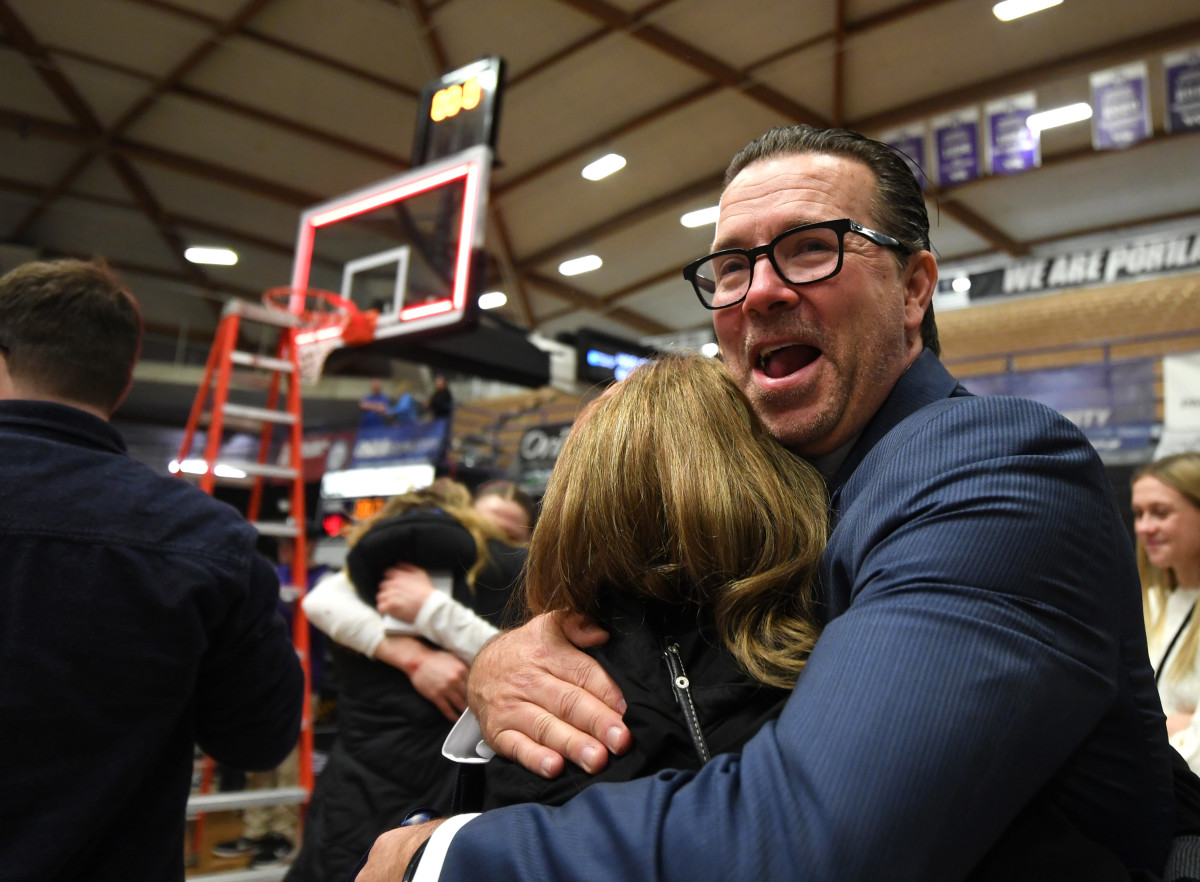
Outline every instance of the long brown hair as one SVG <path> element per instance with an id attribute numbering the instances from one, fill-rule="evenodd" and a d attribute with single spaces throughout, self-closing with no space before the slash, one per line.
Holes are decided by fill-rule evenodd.
<path id="1" fill-rule="evenodd" d="M 1154 478 L 1181 494 L 1189 504 L 1200 508 L 1200 453 L 1186 452 L 1161 458 L 1138 469 L 1133 476 L 1131 484 L 1145 477 Z M 1164 614 L 1168 594 L 1179 586 L 1174 570 L 1160 568 L 1152 565 L 1139 538 L 1137 545 L 1137 561 L 1142 588 L 1143 612 L 1147 633 L 1153 636 L 1159 634 L 1164 626 Z M 1166 673 L 1169 679 L 1175 679 L 1185 675 L 1192 669 L 1200 646 L 1200 617 L 1193 616 L 1179 645 L 1179 649 Z"/>
<path id="2" fill-rule="evenodd" d="M 467 584 L 473 590 L 476 577 L 491 562 L 487 544 L 489 539 L 507 540 L 498 528 L 473 508 L 471 493 L 465 486 L 448 478 L 438 478 L 432 485 L 390 498 L 378 512 L 357 524 L 347 536 L 347 545 L 352 548 L 377 524 L 384 520 L 418 509 L 439 510 L 453 518 L 470 533 L 476 545 L 477 555 L 475 562 L 467 573 Z"/>
<path id="3" fill-rule="evenodd" d="M 531 543 L 526 577 L 527 599 L 531 611 L 562 610 L 593 613 L 602 586 L 668 602 L 691 602 L 711 610 L 720 637 L 747 673 L 762 682 L 787 688 L 795 683 L 818 635 L 813 582 L 827 534 L 826 494 L 822 479 L 810 465 L 789 453 L 770 437 L 721 363 L 705 357 L 669 355 L 642 366 L 590 405 L 568 436 L 551 476 Z"/>

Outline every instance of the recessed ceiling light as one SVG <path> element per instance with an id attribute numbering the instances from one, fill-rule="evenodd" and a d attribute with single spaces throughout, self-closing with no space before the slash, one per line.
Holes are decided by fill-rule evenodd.
<path id="1" fill-rule="evenodd" d="M 558 269 L 561 274 L 565 276 L 572 276 L 596 270 L 601 267 L 603 263 L 600 257 L 593 254 L 565 261 L 559 265 Z"/>
<path id="2" fill-rule="evenodd" d="M 582 171 L 582 176 L 587 180 L 598 181 L 624 168 L 627 160 L 621 155 L 614 153 L 609 153 L 586 166 Z"/>
<path id="3" fill-rule="evenodd" d="M 232 266 L 238 262 L 238 255 L 230 249 L 217 247 L 188 247 L 185 252 L 185 258 L 190 262 L 198 264 Z"/>
<path id="4" fill-rule="evenodd" d="M 504 306 L 507 302 L 507 296 L 501 291 L 492 291 L 481 294 L 478 300 L 478 304 L 481 309 L 492 309 Z"/>
<path id="5" fill-rule="evenodd" d="M 993 6 L 993 13 L 1000 21 L 1008 21 L 1053 7 L 1061 4 L 1062 0 L 1004 0 Z"/>
<path id="6" fill-rule="evenodd" d="M 684 226 L 690 228 L 694 228 L 711 224 L 716 223 L 719 211 L 719 205 L 709 207 L 689 212 L 683 215 L 680 219 L 680 223 Z"/>
<path id="7" fill-rule="evenodd" d="M 1093 113 L 1091 106 L 1086 101 L 1033 114 L 1028 117 L 1026 123 L 1028 128 L 1033 131 L 1040 131 L 1072 123 L 1090 119 Z"/>

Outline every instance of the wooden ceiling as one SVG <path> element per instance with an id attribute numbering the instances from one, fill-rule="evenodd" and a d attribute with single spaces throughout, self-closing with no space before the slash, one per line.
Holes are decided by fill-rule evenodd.
<path id="1" fill-rule="evenodd" d="M 0 0 L 0 264 L 51 255 L 104 255 L 132 284 L 155 331 L 210 338 L 219 302 L 230 296 L 254 298 L 289 279 L 299 210 L 408 168 L 420 87 L 443 72 L 489 54 L 504 57 L 508 72 L 485 243 L 496 285 L 508 293 L 507 320 L 549 336 L 586 326 L 632 338 L 706 327 L 708 317 L 679 276 L 680 266 L 707 250 L 713 228 L 684 229 L 681 214 L 716 203 L 722 171 L 734 152 L 770 126 L 798 122 L 845 125 L 871 134 L 1032 89 L 1043 108 L 1088 99 L 1088 73 L 1127 62 L 1146 61 L 1159 84 L 1163 52 L 1200 46 L 1200 5 L 1194 0 L 1068 0 L 1050 10 L 1005 25 L 993 17 L 988 0 L 201 0 Z M 1042 168 L 1018 176 L 989 178 L 930 194 L 933 242 L 943 262 L 998 253 L 1017 256 L 1055 239 L 1200 216 L 1200 135 L 1165 134 L 1161 86 L 1152 95 L 1156 137 L 1124 152 L 1093 152 L 1086 123 L 1044 133 Z M 197 267 L 182 258 L 185 245 L 224 244 L 242 255 L 235 267 Z M 599 183 L 581 179 L 581 166 L 610 150 L 627 157 L 626 169 Z M 557 273 L 558 262 L 587 252 L 603 257 L 601 270 L 569 279 Z"/>

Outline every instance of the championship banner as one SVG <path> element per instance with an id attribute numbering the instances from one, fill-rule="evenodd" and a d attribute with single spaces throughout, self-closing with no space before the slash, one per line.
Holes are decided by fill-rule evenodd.
<path id="1" fill-rule="evenodd" d="M 1092 73 L 1089 78 L 1091 91 L 1093 148 L 1097 150 L 1123 149 L 1150 137 L 1152 133 L 1148 92 L 1149 68 L 1144 61 Z"/>
<path id="2" fill-rule="evenodd" d="M 1167 105 L 1165 119 L 1167 132 L 1200 131 L 1200 46 L 1193 49 L 1166 54 L 1163 58 Z"/>
<path id="3" fill-rule="evenodd" d="M 906 162 L 923 190 L 928 188 L 930 180 L 926 171 L 926 131 L 923 123 L 917 123 L 887 132 L 879 136 L 878 140 L 896 150 Z"/>
<path id="4" fill-rule="evenodd" d="M 936 161 L 936 179 L 939 187 L 947 187 L 966 183 L 981 176 L 982 162 L 979 134 L 979 111 L 976 106 L 952 113 L 934 117 L 931 122 L 934 146 L 934 157 Z"/>
<path id="5" fill-rule="evenodd" d="M 989 103 L 985 106 L 987 160 L 989 173 L 993 175 L 1020 173 L 1041 166 L 1040 134 L 1030 129 L 1027 123 L 1028 117 L 1036 111 L 1036 96 L 1032 91 Z"/>

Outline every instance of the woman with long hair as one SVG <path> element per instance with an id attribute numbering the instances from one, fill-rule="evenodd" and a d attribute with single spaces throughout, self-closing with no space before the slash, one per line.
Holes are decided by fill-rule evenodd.
<path id="1" fill-rule="evenodd" d="M 350 535 L 346 572 L 319 584 L 303 601 L 311 621 L 337 641 L 333 651 L 338 680 L 338 736 L 318 781 L 307 813 L 302 848 L 286 878 L 293 881 L 344 880 L 380 832 L 397 825 L 412 808 L 426 806 L 445 812 L 450 808 L 456 769 L 441 757 L 441 746 L 453 720 L 465 704 L 465 662 L 411 636 L 385 636 L 379 614 L 374 610 L 376 588 L 388 568 L 402 561 L 438 575 L 455 601 L 494 626 L 499 625 L 518 580 L 525 551 L 509 544 L 506 534 L 489 518 L 475 509 L 470 493 L 461 485 L 443 478 L 427 488 L 396 497 Z M 330 598 L 328 589 L 339 583 L 353 585 L 355 603 L 370 619 L 357 637 L 367 636 L 367 647 L 344 632 L 356 619 Z M 430 679 L 462 693 L 455 699 L 427 695 Z"/>
<path id="2" fill-rule="evenodd" d="M 770 437 L 721 363 L 705 357 L 670 355 L 643 365 L 592 403 L 573 427 L 552 473 L 531 542 L 526 571 L 526 599 L 530 615 L 550 610 L 587 613 L 611 633 L 607 644 L 592 651 L 623 691 L 628 707 L 624 718 L 634 735 L 634 751 L 611 759 L 603 772 L 591 777 L 572 767 L 558 780 L 546 781 L 499 757 L 486 765 L 486 807 L 523 801 L 562 802 L 592 782 L 624 780 L 666 769 L 696 768 L 718 753 L 738 750 L 766 721 L 777 715 L 801 672 L 819 633 L 814 581 L 827 530 L 825 482 L 811 465 L 789 453 Z"/>
<path id="3" fill-rule="evenodd" d="M 1167 722 L 1171 742 L 1195 771 L 1200 771 L 1200 721 L 1195 714 L 1200 696 L 1200 617 L 1195 610 L 1200 591 L 1200 453 L 1191 452 L 1165 457 L 1137 470 L 1132 481 L 1132 504 L 1149 652 Z"/>

